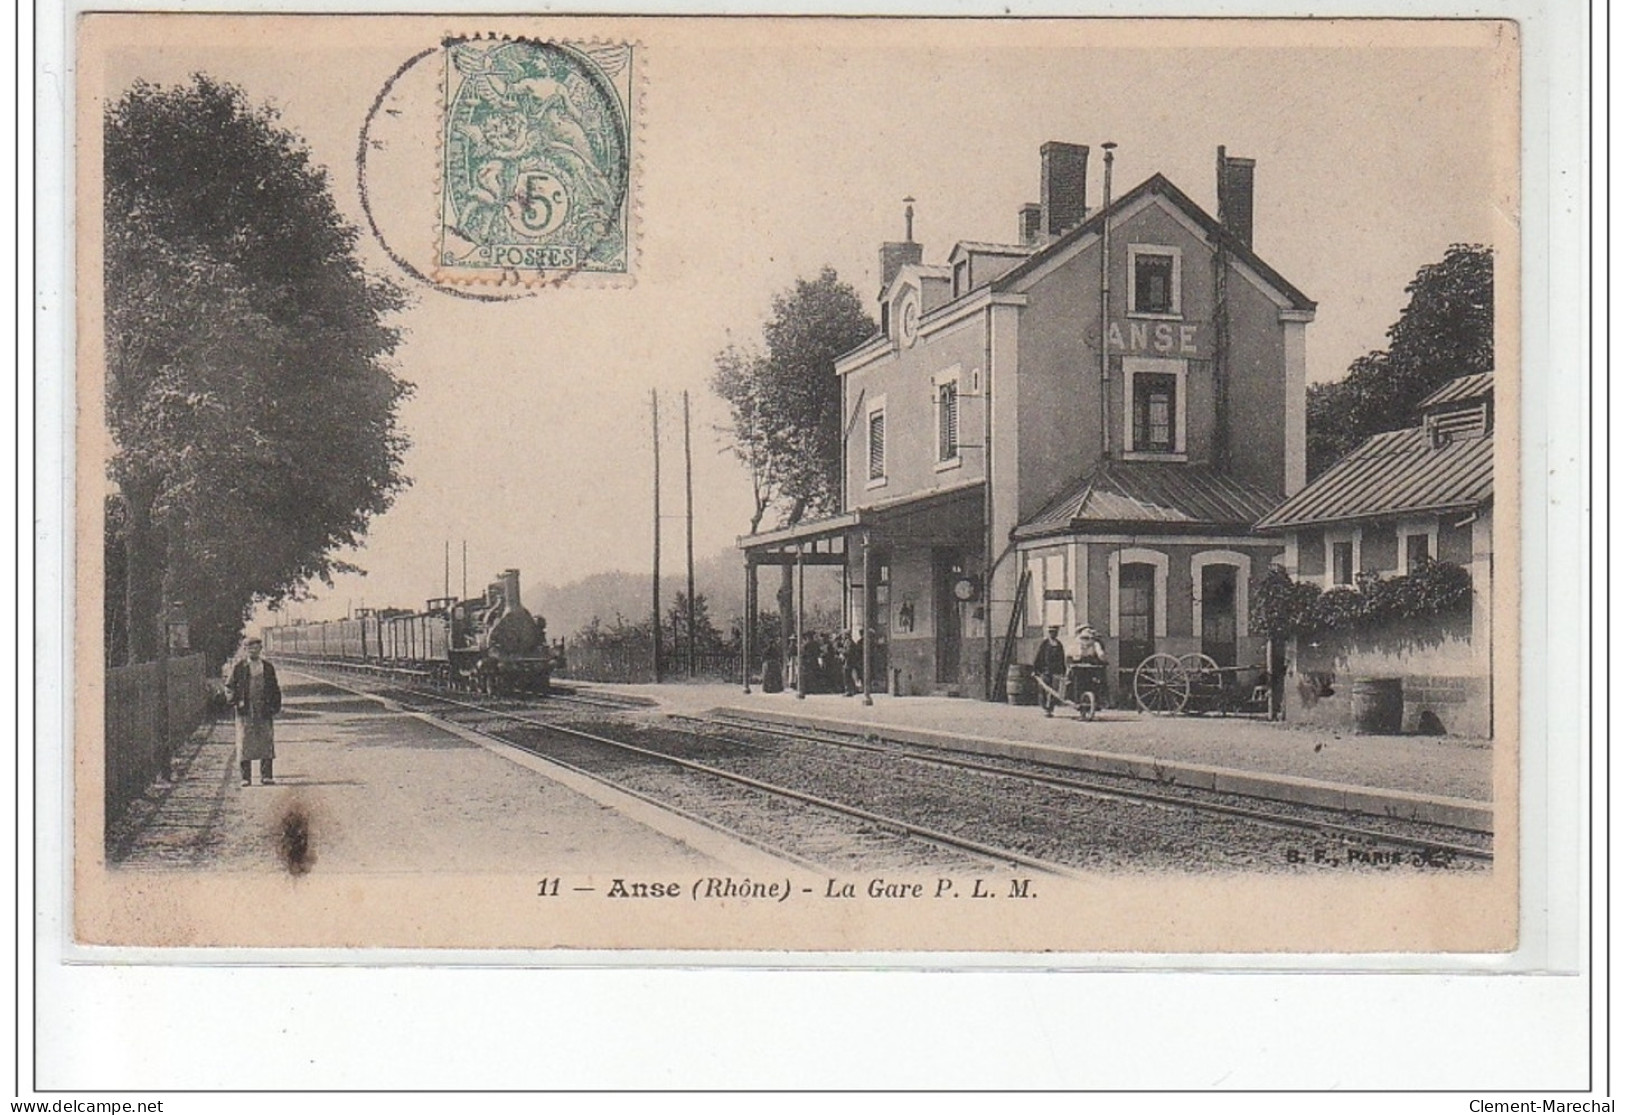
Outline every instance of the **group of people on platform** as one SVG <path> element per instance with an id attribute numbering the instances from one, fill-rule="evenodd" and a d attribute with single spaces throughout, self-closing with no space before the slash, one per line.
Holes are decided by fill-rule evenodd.
<path id="1" fill-rule="evenodd" d="M 798 653 L 782 664 L 777 653 L 770 650 L 763 665 L 763 691 L 774 692 L 787 688 L 794 690 L 804 680 L 804 691 L 808 693 L 840 693 L 849 697 L 864 692 L 864 670 L 865 636 L 861 628 L 849 632 L 806 632 L 802 637 Z M 870 654 L 870 692 L 884 689 L 883 640 L 873 636 Z"/>

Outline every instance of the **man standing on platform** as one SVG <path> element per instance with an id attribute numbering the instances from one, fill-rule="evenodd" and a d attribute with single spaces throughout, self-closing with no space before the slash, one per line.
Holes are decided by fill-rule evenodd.
<path id="1" fill-rule="evenodd" d="M 274 785 L 273 771 L 274 745 L 273 718 L 281 709 L 282 697 L 274 666 L 262 658 L 263 642 L 258 638 L 250 638 L 244 643 L 245 658 L 236 663 L 227 687 L 227 699 L 235 710 L 237 751 L 242 787 L 251 785 L 252 761 L 259 760 L 262 785 Z"/>
<path id="2" fill-rule="evenodd" d="M 1047 630 L 1047 636 L 1040 645 L 1033 665 L 1034 673 L 1040 682 L 1040 701 L 1047 717 L 1052 717 L 1057 700 L 1053 693 L 1062 691 L 1065 682 L 1067 670 L 1066 651 L 1059 638 L 1060 625 L 1050 625 Z"/>

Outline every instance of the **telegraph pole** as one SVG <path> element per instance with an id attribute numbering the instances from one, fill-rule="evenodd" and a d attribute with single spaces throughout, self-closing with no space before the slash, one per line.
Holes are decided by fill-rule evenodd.
<path id="1" fill-rule="evenodd" d="M 653 505 L 653 523 L 652 632 L 653 644 L 652 648 L 654 681 L 658 684 L 663 680 L 663 666 L 660 591 L 660 553 L 661 531 L 660 480 L 660 449 L 658 396 L 656 390 L 651 388 L 654 478 Z"/>
<path id="2" fill-rule="evenodd" d="M 686 614 L 687 630 L 686 648 L 688 677 L 693 678 L 696 674 L 696 634 L 695 630 L 696 612 L 694 569 L 694 536 L 693 485 L 690 428 L 689 393 L 685 389 L 683 396 L 686 508 L 687 610 Z"/>
<path id="3" fill-rule="evenodd" d="M 462 597 L 465 601 L 468 597 L 468 546 L 465 538 L 462 542 Z"/>
<path id="4" fill-rule="evenodd" d="M 1100 393 L 1099 406 L 1101 453 L 1102 459 L 1111 458 L 1111 446 L 1109 413 L 1110 377 L 1109 315 L 1110 305 L 1110 253 L 1111 247 L 1108 209 L 1111 205 L 1112 171 L 1116 143 L 1107 141 L 1101 145 L 1104 152 L 1104 174 L 1102 204 L 1102 224 L 1100 250 Z M 1133 404 L 1128 383 L 1124 381 L 1124 408 L 1131 408 Z"/>

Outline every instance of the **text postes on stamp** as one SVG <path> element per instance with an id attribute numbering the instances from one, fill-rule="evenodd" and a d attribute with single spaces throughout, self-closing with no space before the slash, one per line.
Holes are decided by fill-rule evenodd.
<path id="1" fill-rule="evenodd" d="M 572 44 L 529 40 L 451 39 L 444 44 L 445 74 L 441 121 L 441 197 L 435 280 L 445 283 L 531 283 L 556 281 L 573 273 L 627 274 L 629 265 L 632 45 L 621 43 Z"/>

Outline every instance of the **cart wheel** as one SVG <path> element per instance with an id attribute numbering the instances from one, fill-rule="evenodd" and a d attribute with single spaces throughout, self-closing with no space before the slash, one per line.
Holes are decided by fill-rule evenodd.
<path id="1" fill-rule="evenodd" d="M 1080 719 L 1087 720 L 1094 720 L 1097 711 L 1094 692 L 1086 689 L 1080 696 L 1078 704 Z"/>
<path id="2" fill-rule="evenodd" d="M 1192 712 L 1223 711 L 1223 707 L 1226 687 L 1224 673 L 1213 658 L 1203 653 L 1196 652 L 1180 656 L 1179 660 L 1188 677 Z"/>
<path id="3" fill-rule="evenodd" d="M 1190 678 L 1180 659 L 1168 654 L 1159 653 L 1144 659 L 1134 673 L 1133 690 L 1139 709 L 1147 712 L 1166 715 L 1178 713 L 1183 710 L 1190 695 Z"/>

